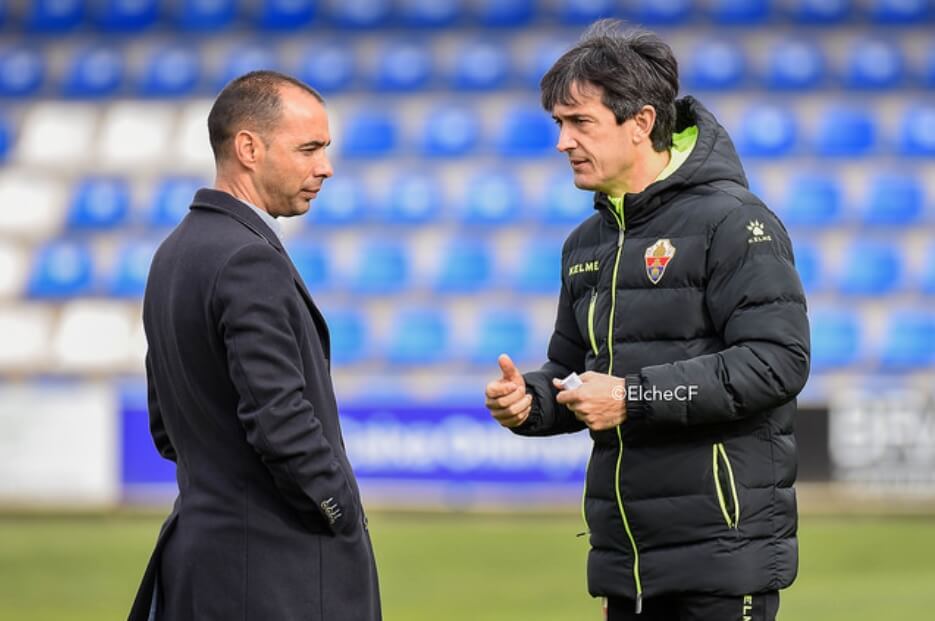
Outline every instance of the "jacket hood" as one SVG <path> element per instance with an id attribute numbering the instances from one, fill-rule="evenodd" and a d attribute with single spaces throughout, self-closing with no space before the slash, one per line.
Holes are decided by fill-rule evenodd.
<path id="1" fill-rule="evenodd" d="M 643 192 L 626 195 L 624 206 L 625 217 L 628 224 L 638 222 L 672 194 L 683 191 L 687 188 L 722 181 L 729 181 L 747 188 L 748 184 L 742 165 L 730 137 L 711 112 L 690 95 L 676 101 L 676 133 L 694 125 L 698 127 L 698 136 L 692 152 L 683 164 L 666 179 L 650 184 Z M 595 193 L 595 209 L 612 208 L 605 193 Z"/>

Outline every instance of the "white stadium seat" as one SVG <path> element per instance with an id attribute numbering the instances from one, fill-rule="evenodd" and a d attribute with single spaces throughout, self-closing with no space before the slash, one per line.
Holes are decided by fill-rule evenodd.
<path id="1" fill-rule="evenodd" d="M 98 142 L 101 163 L 108 166 L 127 167 L 156 163 L 161 159 L 171 158 L 172 154 L 168 152 L 177 108 L 171 105 L 154 103 L 122 102 L 110 107 L 103 119 L 101 136 Z"/>
<path id="2" fill-rule="evenodd" d="M 47 364 L 51 329 L 53 317 L 51 307 L 32 304 L 0 305 L 0 341 L 3 345 L 0 349 L 0 372 L 9 373 L 42 371 Z"/>
<path id="3" fill-rule="evenodd" d="M 93 163 L 92 153 L 97 129 L 100 107 L 86 104 L 56 102 L 35 104 L 27 113 L 23 121 L 16 155 L 16 159 L 24 163 L 39 165 L 89 165 Z"/>
<path id="4" fill-rule="evenodd" d="M 0 235 L 7 235 L 29 239 L 45 239 L 61 229 L 65 212 L 66 190 L 62 181 L 53 175 L 42 175 L 25 171 L 8 169 L 0 173 Z"/>
<path id="5" fill-rule="evenodd" d="M 132 313 L 125 304 L 112 302 L 83 300 L 70 303 L 64 306 L 54 338 L 53 353 L 55 362 L 65 371 L 113 371 L 123 369 L 130 360 L 130 341 L 133 325 Z"/>

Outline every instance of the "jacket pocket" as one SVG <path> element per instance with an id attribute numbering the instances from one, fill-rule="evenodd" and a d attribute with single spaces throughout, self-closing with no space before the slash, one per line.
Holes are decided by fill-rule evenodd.
<path id="1" fill-rule="evenodd" d="M 719 506 L 726 524 L 730 528 L 735 529 L 739 527 L 740 509 L 739 498 L 737 492 L 736 482 L 732 466 L 725 447 L 723 443 L 719 442 L 712 445 L 712 465 L 714 482 Z"/>
<path id="2" fill-rule="evenodd" d="M 587 326 L 589 342 L 595 356 L 597 356 L 599 352 L 594 326 L 595 315 L 598 292 L 597 288 L 593 288 L 591 292 L 587 315 Z"/>

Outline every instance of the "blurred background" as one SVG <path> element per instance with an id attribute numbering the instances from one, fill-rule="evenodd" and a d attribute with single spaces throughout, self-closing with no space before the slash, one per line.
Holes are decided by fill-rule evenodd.
<path id="1" fill-rule="evenodd" d="M 574 188 L 552 121 L 538 105 L 538 79 L 594 18 L 613 16 L 654 29 L 672 45 L 680 62 L 682 93 L 697 96 L 732 134 L 753 188 L 788 226 L 810 303 L 814 365 L 799 416 L 802 569 L 780 612 L 785 619 L 879 619 L 886 615 L 927 617 L 935 604 L 935 565 L 928 557 L 935 540 L 935 1 L 913 0 L 5 0 L 0 10 L 0 619 L 116 619 L 124 616 L 174 489 L 174 471 L 153 449 L 147 428 L 140 307 L 147 270 L 156 245 L 186 213 L 194 190 L 214 181 L 205 119 L 214 96 L 227 81 L 252 69 L 271 68 L 295 75 L 325 94 L 331 121 L 335 173 L 306 217 L 286 221 L 287 247 L 332 327 L 335 379 L 348 448 L 361 480 L 382 572 L 387 619 L 599 619 L 599 606 L 585 592 L 583 527 L 576 515 L 589 442 L 585 434 L 545 440 L 518 439 L 495 425 L 482 408 L 483 385 L 498 374 L 496 355 L 507 351 L 523 370 L 541 365 L 554 319 L 563 236 L 591 213 L 591 195 Z"/>

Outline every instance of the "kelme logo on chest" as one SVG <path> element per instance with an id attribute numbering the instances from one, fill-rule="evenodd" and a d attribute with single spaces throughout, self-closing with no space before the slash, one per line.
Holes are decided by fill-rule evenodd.
<path id="1" fill-rule="evenodd" d="M 646 249 L 644 257 L 647 276 L 654 286 L 660 281 L 664 274 L 668 265 L 671 261 L 676 253 L 676 249 L 671 243 L 669 239 L 660 239 Z"/>
<path id="2" fill-rule="evenodd" d="M 590 272 L 595 272 L 599 271 L 599 260 L 575 264 L 570 267 L 568 271 L 568 276 L 570 277 L 578 274 Z"/>

